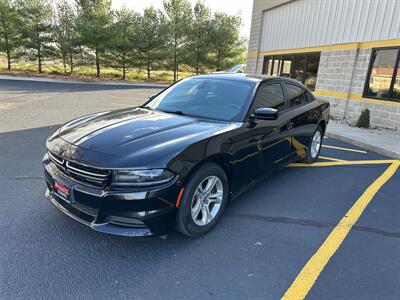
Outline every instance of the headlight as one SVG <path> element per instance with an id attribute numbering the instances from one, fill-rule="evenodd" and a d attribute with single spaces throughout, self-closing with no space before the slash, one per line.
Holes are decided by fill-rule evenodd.
<path id="1" fill-rule="evenodd" d="M 175 177 L 174 173 L 168 170 L 162 169 L 151 169 L 149 170 L 119 170 L 114 172 L 114 180 L 113 184 L 119 186 L 128 186 L 139 187 L 157 185 L 169 182 L 171 180 Z"/>

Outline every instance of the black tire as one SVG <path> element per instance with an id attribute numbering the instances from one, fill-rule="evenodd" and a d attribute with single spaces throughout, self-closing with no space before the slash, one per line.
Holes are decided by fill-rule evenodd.
<path id="1" fill-rule="evenodd" d="M 177 231 L 189 237 L 197 237 L 205 234 L 212 230 L 219 220 L 224 210 L 227 203 L 229 188 L 227 177 L 223 169 L 218 165 L 214 163 L 207 163 L 203 165 L 191 175 L 184 187 L 185 188 L 178 209 L 176 227 Z M 191 207 L 194 194 L 198 186 L 209 176 L 216 176 L 221 180 L 223 188 L 223 194 L 221 204 L 217 213 L 213 219 L 208 224 L 201 226 L 197 225 L 192 218 Z"/>
<path id="2" fill-rule="evenodd" d="M 321 126 L 318 125 L 312 136 L 309 144 L 306 151 L 306 156 L 302 161 L 305 163 L 311 163 L 315 162 L 318 158 L 321 150 L 321 145 L 319 148 L 317 154 L 313 157 L 311 149 L 313 141 L 314 136 L 319 132 L 321 139 L 321 144 L 322 146 L 322 142 L 324 133 L 321 127 Z"/>

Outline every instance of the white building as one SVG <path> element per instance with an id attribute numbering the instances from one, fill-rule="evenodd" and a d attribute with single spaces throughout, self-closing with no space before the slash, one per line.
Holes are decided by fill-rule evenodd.
<path id="1" fill-rule="evenodd" d="M 254 0 L 248 58 L 248 72 L 290 77 L 301 81 L 318 95 L 327 98 L 331 103 L 333 117 L 343 118 L 353 123 L 363 109 L 368 108 L 371 113 L 371 125 L 376 126 L 400 129 L 400 0 Z"/>

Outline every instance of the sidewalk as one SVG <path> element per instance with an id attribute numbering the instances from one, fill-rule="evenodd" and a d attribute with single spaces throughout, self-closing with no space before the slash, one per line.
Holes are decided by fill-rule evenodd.
<path id="1" fill-rule="evenodd" d="M 36 76 L 20 76 L 6 75 L 0 74 L 0 80 L 9 80 L 30 81 L 43 82 L 62 83 L 85 84 L 109 85 L 124 86 L 142 87 L 157 88 L 164 88 L 170 86 L 166 84 L 150 83 L 135 83 L 123 82 L 103 81 L 99 80 L 93 81 L 84 81 L 71 79 L 55 78 L 51 78 Z"/>
<path id="2" fill-rule="evenodd" d="M 366 129 L 362 129 L 349 126 L 349 125 L 336 122 L 334 120 L 330 120 L 327 129 L 326 136 L 352 144 L 383 155 L 396 159 L 400 159 L 400 131 L 377 131 Z"/>

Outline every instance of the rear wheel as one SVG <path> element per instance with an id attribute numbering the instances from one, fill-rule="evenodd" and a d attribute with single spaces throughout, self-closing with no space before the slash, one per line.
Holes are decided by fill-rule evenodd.
<path id="1" fill-rule="evenodd" d="M 306 157 L 303 161 L 307 163 L 312 163 L 316 161 L 318 158 L 321 148 L 322 144 L 323 134 L 322 128 L 318 125 L 314 133 L 307 150 Z"/>
<path id="2" fill-rule="evenodd" d="M 202 235 L 208 232 L 215 226 L 222 214 L 226 205 L 228 194 L 228 183 L 226 175 L 223 169 L 214 163 L 207 163 L 195 172 L 191 177 L 185 187 L 177 214 L 177 230 L 187 236 L 194 237 Z"/>

